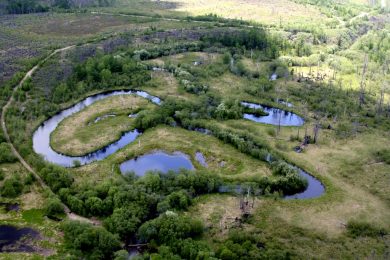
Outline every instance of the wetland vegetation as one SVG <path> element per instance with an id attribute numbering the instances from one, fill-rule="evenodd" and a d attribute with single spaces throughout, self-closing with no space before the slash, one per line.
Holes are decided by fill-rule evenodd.
<path id="1" fill-rule="evenodd" d="M 178 0 L 144 1 L 135 0 L 95 1 L 0 0 L 0 105 L 2 109 L 0 139 L 0 259 L 308 259 L 343 259 L 360 258 L 387 259 L 390 254 L 390 101 L 390 16 L 386 1 L 303 1 L 299 0 L 209 1 Z"/>

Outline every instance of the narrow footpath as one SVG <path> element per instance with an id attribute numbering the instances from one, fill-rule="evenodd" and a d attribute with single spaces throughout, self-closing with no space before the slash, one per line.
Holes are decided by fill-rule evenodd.
<path id="1" fill-rule="evenodd" d="M 31 77 L 36 70 L 44 63 L 49 59 L 56 54 L 76 47 L 76 45 L 72 45 L 66 47 L 55 50 L 44 59 L 31 69 L 26 74 L 16 87 L 15 87 L 11 96 L 5 106 L 3 107 L 1 115 L 1 124 L 3 132 L 7 142 L 10 146 L 13 154 L 17 157 L 21 164 L 31 173 L 32 173 L 43 189 L 52 192 L 50 188 L 45 183 L 32 167 L 26 162 L 16 149 L 11 140 L 6 126 L 5 118 L 7 111 L 11 105 L 14 100 L 14 94 L 23 84 L 27 79 Z M 68 218 L 72 220 L 76 220 L 89 223 L 95 225 L 102 225 L 98 220 L 93 220 L 83 217 L 71 212 L 69 208 L 65 204 L 61 202 L 64 208 L 64 210 Z"/>

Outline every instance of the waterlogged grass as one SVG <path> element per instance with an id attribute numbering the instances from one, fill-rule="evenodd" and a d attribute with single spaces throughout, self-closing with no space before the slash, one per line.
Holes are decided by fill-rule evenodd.
<path id="1" fill-rule="evenodd" d="M 134 114 L 143 109 L 154 106 L 148 100 L 134 95 L 121 95 L 110 97 L 95 103 L 83 110 L 63 120 L 51 135 L 51 145 L 53 149 L 64 154 L 75 156 L 84 155 L 103 147 L 119 139 L 122 133 L 133 129 L 132 124 L 135 118 L 129 118 L 129 114 Z M 115 117 L 109 117 L 103 118 L 108 115 L 115 115 Z M 101 118 L 99 121 L 95 122 L 99 117 Z"/>

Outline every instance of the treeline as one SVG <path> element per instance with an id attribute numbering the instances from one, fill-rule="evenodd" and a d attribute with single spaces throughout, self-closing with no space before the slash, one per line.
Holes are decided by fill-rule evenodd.
<path id="1" fill-rule="evenodd" d="M 246 26 L 251 25 L 251 22 L 243 20 L 234 19 L 224 18 L 215 14 L 210 13 L 210 14 L 194 16 L 188 16 L 187 19 L 189 21 L 203 21 L 219 23 L 223 23 L 224 24 L 222 25 L 235 27 L 240 26 Z"/>
<path id="2" fill-rule="evenodd" d="M 116 0 L 55 0 L 51 1 L 47 0 L 7 0 L 5 4 L 7 13 L 10 14 L 24 14 L 31 13 L 46 12 L 53 8 L 69 9 L 72 8 L 79 8 L 91 6 L 111 6 L 115 4 Z"/>
<path id="3" fill-rule="evenodd" d="M 8 14 L 23 14 L 41 12 L 46 12 L 49 10 L 49 6 L 45 4 L 42 4 L 41 1 L 37 0 L 7 0 L 6 5 L 6 9 Z"/>
<path id="4" fill-rule="evenodd" d="M 261 28 L 256 28 L 256 29 L 233 31 L 225 31 L 227 32 L 209 34 L 201 38 L 202 41 L 211 46 L 215 45 L 220 44 L 224 46 L 239 49 L 243 49 L 256 51 L 260 51 L 265 58 L 272 59 L 279 57 L 281 50 L 286 50 L 289 46 L 287 42 L 278 37 L 270 35 L 265 29 Z"/>
<path id="5" fill-rule="evenodd" d="M 114 86 L 123 86 L 128 87 L 141 85 L 150 80 L 150 74 L 145 67 L 140 64 L 135 60 L 129 57 L 115 57 L 112 55 L 97 55 L 96 57 L 90 58 L 85 62 L 76 66 L 73 75 L 64 83 L 60 84 L 54 88 L 51 95 L 52 101 L 57 104 L 65 102 L 77 97 L 87 92 L 98 89 L 108 89 Z"/>

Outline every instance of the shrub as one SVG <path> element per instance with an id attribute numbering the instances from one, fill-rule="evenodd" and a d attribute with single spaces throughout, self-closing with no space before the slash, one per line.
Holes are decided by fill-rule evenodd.
<path id="1" fill-rule="evenodd" d="M 15 162 L 16 160 L 16 158 L 12 153 L 10 146 L 6 143 L 1 143 L 0 146 L 0 163 L 8 163 Z"/>
<path id="2" fill-rule="evenodd" d="M 0 131 L 0 143 L 6 142 L 6 140 L 2 131 L 1 129 Z"/>
<path id="3" fill-rule="evenodd" d="M 65 169 L 54 165 L 49 165 L 41 170 L 40 174 L 41 174 L 44 180 L 50 187 L 54 192 L 58 192 L 61 188 L 66 188 L 71 186 L 73 182 L 73 178 L 71 174 Z"/>
<path id="4" fill-rule="evenodd" d="M 118 234 L 123 239 L 127 239 L 135 235 L 138 228 L 141 223 L 141 221 L 137 215 L 140 215 L 136 212 L 139 211 L 133 207 L 126 206 L 122 208 L 116 208 L 111 216 L 105 220 L 104 225 L 109 231 Z"/>
<path id="5" fill-rule="evenodd" d="M 52 198 L 47 201 L 44 211 L 45 209 L 45 215 L 49 217 L 50 218 L 57 218 L 63 215 L 64 215 L 64 208 L 62 204 L 59 199 L 53 198 Z"/>
<path id="6" fill-rule="evenodd" d="M 378 161 L 383 162 L 387 164 L 390 164 L 390 149 L 383 149 L 375 152 L 375 157 L 376 157 Z"/>
<path id="7" fill-rule="evenodd" d="M 170 194 L 162 201 L 157 205 L 157 210 L 162 213 L 170 209 L 174 209 L 183 210 L 187 209 L 191 202 L 191 200 L 189 196 L 185 191 L 181 190 L 182 191 L 173 192 Z"/>
<path id="8" fill-rule="evenodd" d="M 22 191 L 24 186 L 20 178 L 15 176 L 5 180 L 1 189 L 1 195 L 7 197 L 16 197 L 21 194 Z"/>
<path id="9" fill-rule="evenodd" d="M 29 185 L 36 181 L 36 180 L 35 176 L 31 173 L 29 173 L 26 177 L 24 181 L 25 186 L 26 185 Z"/>
<path id="10" fill-rule="evenodd" d="M 385 229 L 377 227 L 369 223 L 353 220 L 348 222 L 347 227 L 347 231 L 349 235 L 356 238 L 357 237 L 361 236 L 372 237 L 383 236 L 387 234 L 387 232 Z"/>
<path id="11" fill-rule="evenodd" d="M 159 244 L 173 245 L 176 244 L 178 240 L 187 238 L 191 237 L 192 238 L 199 236 L 203 233 L 203 224 L 199 220 L 195 220 L 190 218 L 186 216 L 180 216 L 172 212 L 167 212 L 159 217 L 150 221 L 146 222 L 139 228 L 138 235 L 141 241 L 148 242 L 152 240 Z"/>
<path id="12" fill-rule="evenodd" d="M 71 221 L 66 221 L 61 227 L 64 232 L 64 238 L 66 247 L 72 250 L 71 252 L 78 258 L 87 259 L 112 259 L 115 251 L 120 250 L 120 242 L 117 236 L 109 232 L 101 227 L 94 227 L 89 224 Z"/>

